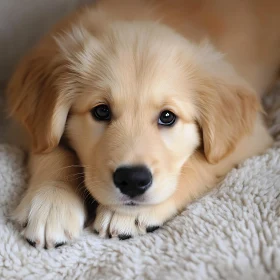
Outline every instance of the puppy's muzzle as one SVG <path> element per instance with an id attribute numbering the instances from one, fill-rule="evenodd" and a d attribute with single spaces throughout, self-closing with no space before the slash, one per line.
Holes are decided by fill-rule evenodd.
<path id="1" fill-rule="evenodd" d="M 147 167 L 143 166 L 124 166 L 126 167 L 121 167 L 117 168 L 113 175 L 113 180 L 116 187 L 120 189 L 121 193 L 122 193 L 132 198 L 141 195 L 145 193 L 147 189 L 151 186 L 153 178 L 151 173 L 149 169 Z"/>

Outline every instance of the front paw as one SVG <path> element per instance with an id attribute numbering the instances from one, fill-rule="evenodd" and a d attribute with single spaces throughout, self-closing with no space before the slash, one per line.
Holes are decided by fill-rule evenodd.
<path id="1" fill-rule="evenodd" d="M 22 232 L 28 243 L 34 247 L 41 248 L 56 248 L 79 236 L 84 224 L 85 218 L 85 209 L 81 198 L 69 188 L 71 187 L 61 182 L 50 182 L 35 190 L 29 189 L 27 193 L 12 215 L 12 219 L 20 223 L 24 227 Z"/>
<path id="2" fill-rule="evenodd" d="M 96 233 L 100 236 L 104 238 L 109 237 L 118 237 L 121 241 L 135 236 L 144 234 L 148 232 L 152 232 L 159 228 L 169 217 L 165 215 L 161 215 L 158 211 L 153 211 L 150 209 L 144 209 L 140 210 L 133 215 L 120 213 L 113 210 L 108 207 L 100 205 L 97 210 L 96 218 L 93 224 L 93 228 Z"/>

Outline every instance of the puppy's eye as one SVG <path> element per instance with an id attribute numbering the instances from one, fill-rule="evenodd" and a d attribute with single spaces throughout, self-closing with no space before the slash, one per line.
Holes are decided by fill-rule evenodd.
<path id="1" fill-rule="evenodd" d="M 99 121 L 109 121 L 111 118 L 111 114 L 110 109 L 107 105 L 103 104 L 97 106 L 91 110 L 91 113 L 94 118 Z"/>
<path id="2" fill-rule="evenodd" d="M 158 120 L 158 124 L 160 125 L 167 126 L 171 126 L 175 123 L 176 119 L 176 115 L 170 111 L 168 110 L 164 110 L 166 111 L 161 112 L 160 116 Z"/>

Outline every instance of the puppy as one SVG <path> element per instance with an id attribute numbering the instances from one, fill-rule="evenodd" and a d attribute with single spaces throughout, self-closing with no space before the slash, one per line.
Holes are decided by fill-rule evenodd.
<path id="1" fill-rule="evenodd" d="M 102 237 L 112 236 L 124 239 L 154 230 L 176 214 L 190 202 L 215 186 L 230 169 L 247 158 L 263 152 L 273 143 L 262 121 L 262 111 L 259 99 L 275 80 L 280 60 L 280 5 L 277 0 L 234 1 L 154 0 L 113 1 L 103 0 L 92 6 L 78 11 L 61 22 L 21 61 L 8 86 L 7 97 L 10 114 L 24 126 L 28 133 L 30 157 L 30 180 L 28 189 L 13 215 L 14 219 L 25 226 L 24 236 L 32 246 L 50 248 L 59 246 L 79 236 L 85 222 L 86 214 L 81 188 L 83 184 L 99 204 L 92 228 Z"/>

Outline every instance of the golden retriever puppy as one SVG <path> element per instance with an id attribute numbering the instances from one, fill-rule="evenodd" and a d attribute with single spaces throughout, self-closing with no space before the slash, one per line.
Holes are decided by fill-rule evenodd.
<path id="1" fill-rule="evenodd" d="M 24 226 L 24 235 L 30 244 L 37 247 L 55 247 L 78 237 L 83 227 L 86 216 L 83 197 L 80 191 L 82 182 L 98 204 L 97 215 L 92 227 L 102 237 L 110 236 L 122 239 L 152 231 L 179 212 L 187 204 L 212 188 L 234 166 L 249 157 L 263 152 L 273 143 L 263 123 L 261 115 L 260 95 L 268 89 L 275 79 L 280 60 L 280 3 L 276 0 L 233 1 L 215 0 L 124 1 L 104 0 L 90 7 L 78 11 L 60 23 L 22 60 L 10 82 L 7 92 L 8 104 L 11 115 L 21 122 L 27 130 L 30 144 L 30 180 L 28 190 L 12 216 Z"/>

